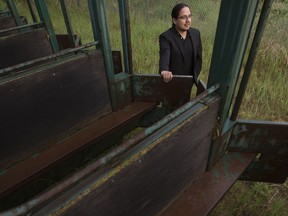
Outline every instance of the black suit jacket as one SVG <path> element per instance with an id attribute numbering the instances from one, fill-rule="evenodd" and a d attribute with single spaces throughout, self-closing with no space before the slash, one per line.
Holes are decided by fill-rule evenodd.
<path id="1" fill-rule="evenodd" d="M 183 70 L 184 58 L 184 52 L 181 47 L 176 37 L 180 37 L 177 31 L 174 27 L 172 27 L 160 35 L 159 40 L 160 49 L 160 53 L 159 72 L 164 71 L 162 70 L 167 70 L 172 72 L 172 74 L 179 75 L 184 75 L 180 72 Z M 190 60 L 193 61 L 193 71 L 191 71 L 191 75 L 192 75 L 195 83 L 197 83 L 198 76 L 202 68 L 202 46 L 199 29 L 191 28 L 188 30 L 193 46 L 193 59 Z"/>

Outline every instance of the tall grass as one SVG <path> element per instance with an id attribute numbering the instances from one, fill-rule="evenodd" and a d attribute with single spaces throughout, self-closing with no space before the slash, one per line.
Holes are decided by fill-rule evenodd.
<path id="1" fill-rule="evenodd" d="M 279 0 L 274 3 L 255 63 L 253 67 L 252 73 L 240 111 L 240 118 L 268 120 L 275 121 L 288 121 L 288 73 L 287 69 L 288 63 L 288 2 Z M 158 40 L 159 34 L 167 29 L 171 26 L 170 15 L 170 11 L 175 2 L 163 0 L 155 1 L 150 1 L 138 0 L 130 1 L 131 33 L 132 41 L 133 63 L 135 73 L 158 73 L 159 49 Z M 287 182 L 282 185 L 259 183 L 237 182 L 211 214 L 216 216 L 221 215 L 269 215 L 280 216 L 287 215 L 288 197 L 287 199 L 288 186 Z M 193 0 L 187 2 L 191 5 L 193 15 L 192 22 L 192 26 L 200 29 L 202 37 L 203 49 L 203 68 L 200 79 L 207 80 L 212 55 L 214 38 L 216 27 L 220 2 L 219 0 Z M 70 4 L 69 11 L 75 33 L 81 36 L 83 43 L 91 42 L 93 38 L 88 9 L 85 1 L 81 1 L 81 7 L 75 7 L 75 4 Z M 111 44 L 112 49 L 117 50 L 122 50 L 117 1 L 109 0 L 107 3 L 107 18 L 109 25 Z M 56 33 L 64 33 L 66 32 L 59 5 L 53 1 L 53 5 L 50 1 L 49 8 Z M 18 7 L 20 14 L 26 15 L 30 21 L 28 10 L 23 1 L 17 1 Z M 0 3 L 0 8 L 3 8 L 3 0 Z M 246 66 L 244 62 L 242 70 Z"/>

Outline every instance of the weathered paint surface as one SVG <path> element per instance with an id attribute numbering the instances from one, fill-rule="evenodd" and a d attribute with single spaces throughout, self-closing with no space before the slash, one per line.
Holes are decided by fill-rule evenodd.
<path id="1" fill-rule="evenodd" d="M 243 152 L 249 152 L 258 153 L 258 159 L 253 162 L 244 173 L 241 178 L 245 180 L 258 181 L 265 181 L 270 182 L 281 183 L 285 181 L 288 176 L 288 123 L 282 122 L 277 123 L 261 121 L 244 121 L 244 120 L 236 123 L 235 127 L 233 129 L 228 147 L 228 151 Z"/>

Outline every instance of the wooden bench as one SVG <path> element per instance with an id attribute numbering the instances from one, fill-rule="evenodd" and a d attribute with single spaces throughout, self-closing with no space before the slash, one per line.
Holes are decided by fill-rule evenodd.
<path id="1" fill-rule="evenodd" d="M 80 54 L 72 59 L 46 66 L 42 68 L 0 80 L 0 96 L 1 100 L 0 115 L 1 123 L 0 128 L 1 134 L 0 168 L 1 172 L 0 181 L 0 197 L 2 198 L 18 189 L 23 185 L 33 180 L 86 147 L 101 141 L 106 137 L 112 136 L 124 127 L 131 123 L 137 122 L 141 116 L 155 106 L 156 102 L 135 102 L 116 112 L 112 112 L 105 71 L 103 58 L 101 53 L 97 51 L 86 54 Z"/>

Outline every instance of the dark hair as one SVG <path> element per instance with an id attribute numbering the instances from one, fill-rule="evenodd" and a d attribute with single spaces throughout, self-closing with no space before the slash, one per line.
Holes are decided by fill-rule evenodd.
<path id="1" fill-rule="evenodd" d="M 184 3 L 178 3 L 180 4 L 176 4 L 173 8 L 171 13 L 171 17 L 177 19 L 181 10 L 185 7 L 188 7 L 190 9 L 188 5 Z"/>

